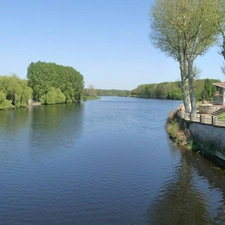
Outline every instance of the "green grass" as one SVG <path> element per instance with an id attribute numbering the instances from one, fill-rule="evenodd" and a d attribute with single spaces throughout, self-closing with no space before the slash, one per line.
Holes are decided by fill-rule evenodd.
<path id="1" fill-rule="evenodd" d="M 176 137 L 178 132 L 179 132 L 179 126 L 177 122 L 173 121 L 172 121 L 168 124 L 167 128 L 168 134 L 171 136 L 169 137 L 175 138 Z"/>
<path id="2" fill-rule="evenodd" d="M 197 109 L 202 103 L 202 101 L 197 101 L 196 104 Z"/>
<path id="3" fill-rule="evenodd" d="M 223 121 L 225 122 L 225 113 L 222 114 L 218 116 L 218 120 Z"/>
<path id="4" fill-rule="evenodd" d="M 200 147 L 199 146 L 198 142 L 194 139 L 190 140 L 189 142 L 185 147 L 189 150 L 190 150 L 194 151 L 199 150 Z"/>

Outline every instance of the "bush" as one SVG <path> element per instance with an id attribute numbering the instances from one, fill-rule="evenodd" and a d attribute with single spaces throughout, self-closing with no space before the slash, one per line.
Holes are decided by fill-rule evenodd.
<path id="1" fill-rule="evenodd" d="M 54 104 L 58 104 L 65 103 L 66 99 L 65 95 L 61 92 L 61 90 L 57 88 L 58 89 L 54 88 L 50 88 L 50 89 L 46 95 L 41 96 L 40 100 L 41 104 L 49 104 L 47 105 Z"/>
<path id="2" fill-rule="evenodd" d="M 3 109 L 12 109 L 16 107 L 10 103 L 11 102 L 7 100 L 5 95 L 1 90 L 0 92 L 0 107 L 1 111 Z"/>

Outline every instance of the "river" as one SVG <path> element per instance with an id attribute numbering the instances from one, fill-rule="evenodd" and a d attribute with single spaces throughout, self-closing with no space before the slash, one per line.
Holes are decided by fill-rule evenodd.
<path id="1" fill-rule="evenodd" d="M 204 158 L 193 153 L 180 151 L 168 138 L 165 128 L 166 120 L 169 112 L 178 107 L 181 101 L 127 98 L 119 97 L 103 97 L 99 100 L 91 101 L 68 105 L 38 106 L 10 111 L 0 111 L 0 224 L 7 225 L 49 225 L 54 224 L 73 225 L 162 225 L 185 225 L 225 224 L 225 207 L 224 203 L 225 187 L 225 175 L 224 170 L 218 168 Z"/>

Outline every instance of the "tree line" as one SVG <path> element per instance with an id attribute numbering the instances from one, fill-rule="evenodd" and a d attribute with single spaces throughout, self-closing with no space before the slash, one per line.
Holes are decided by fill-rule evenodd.
<path id="1" fill-rule="evenodd" d="M 0 76 L 0 109 L 5 109 L 19 107 L 26 107 L 28 104 L 28 100 L 32 98 L 35 101 L 39 101 L 43 104 L 53 104 L 68 103 L 73 102 L 80 101 L 82 98 L 84 87 L 84 83 L 83 76 L 77 71 L 74 68 L 66 66 L 58 65 L 54 63 L 39 62 L 33 63 L 33 62 L 28 66 L 27 73 L 27 79 L 21 79 L 17 76 L 15 74 L 10 76 Z"/>
<path id="2" fill-rule="evenodd" d="M 87 88 L 83 90 L 87 99 L 93 99 L 98 96 L 110 96 L 131 97 L 152 98 L 163 99 L 182 100 L 182 95 L 181 84 L 180 80 L 175 82 L 167 82 L 147 84 L 138 85 L 138 87 L 132 90 L 105 89 L 95 89 L 93 85 L 91 85 Z M 196 79 L 194 82 L 194 86 L 195 96 L 196 100 L 200 101 L 204 100 L 209 101 L 213 101 L 215 96 L 216 88 L 212 83 L 222 82 L 217 79 Z M 93 97 L 89 98 L 88 97 Z"/>
<path id="3" fill-rule="evenodd" d="M 152 98 L 165 99 L 182 100 L 182 97 L 181 82 L 179 81 L 175 82 L 164 82 L 157 84 L 144 84 L 140 85 L 135 89 L 131 91 L 131 96 L 137 97 Z M 200 80 L 200 79 L 194 81 L 194 93 L 196 100 L 200 101 L 203 100 L 210 101 L 214 100 L 214 96 L 216 91 L 216 87 L 211 84 L 214 83 L 221 82 L 220 80 L 212 79 L 204 79 Z"/>
<path id="4" fill-rule="evenodd" d="M 198 70 L 195 65 L 195 61 L 198 56 L 202 56 L 208 49 L 216 44 L 219 38 L 223 39 L 222 50 L 221 52 L 225 60 L 225 0 L 219 0 L 156 0 L 154 4 L 152 5 L 150 13 L 150 24 L 151 28 L 149 36 L 152 43 L 155 47 L 170 57 L 177 61 L 180 69 L 182 99 L 187 113 L 191 113 L 194 118 L 197 114 L 195 92 L 195 82 L 194 80 Z"/>
<path id="5" fill-rule="evenodd" d="M 125 90 L 111 89 L 96 89 L 96 95 L 99 96 L 115 96 L 126 97 L 130 96 L 130 92 L 129 90 Z"/>

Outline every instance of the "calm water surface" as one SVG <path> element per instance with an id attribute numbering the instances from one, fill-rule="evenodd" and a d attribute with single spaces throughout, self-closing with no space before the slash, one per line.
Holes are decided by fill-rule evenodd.
<path id="1" fill-rule="evenodd" d="M 173 145 L 168 138 L 165 129 L 165 124 L 168 113 L 179 105 L 180 101 L 141 99 L 110 97 L 104 97 L 99 100 L 86 102 L 79 104 L 35 107 L 10 111 L 0 111 L 0 224 L 14 225 L 19 224 L 24 225 L 28 224 L 47 225 L 55 224 L 102 225 L 141 225 L 147 224 L 154 225 L 161 224 L 182 225 L 225 224 L 225 207 L 224 203 L 225 185 L 225 173 L 206 160 L 194 154 L 182 152 Z"/>

